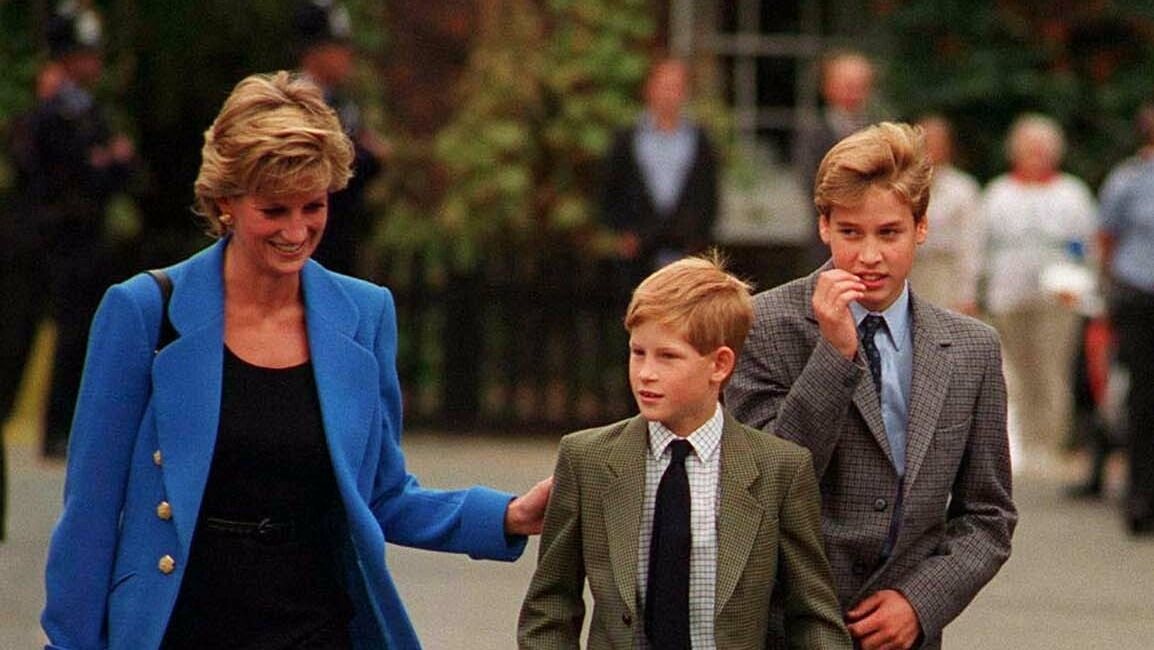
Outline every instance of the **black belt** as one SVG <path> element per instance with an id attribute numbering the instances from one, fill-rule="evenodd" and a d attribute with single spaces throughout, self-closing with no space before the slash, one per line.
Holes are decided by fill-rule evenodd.
<path id="1" fill-rule="evenodd" d="M 217 533 L 241 537 L 248 537 L 269 544 L 279 544 L 300 539 L 306 531 L 313 530 L 309 527 L 303 527 L 291 519 L 276 520 L 269 518 L 264 518 L 256 522 L 231 520 L 213 517 L 205 517 L 203 521 L 203 528 Z"/>

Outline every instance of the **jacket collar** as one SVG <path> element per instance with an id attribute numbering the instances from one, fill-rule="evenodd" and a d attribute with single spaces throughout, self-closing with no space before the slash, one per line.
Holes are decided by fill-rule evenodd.
<path id="1" fill-rule="evenodd" d="M 948 391 L 950 369 L 948 348 L 953 344 L 951 332 L 936 308 L 920 299 L 911 286 L 909 293 L 913 347 L 913 369 L 911 386 L 909 420 L 907 428 L 906 489 L 912 484 L 930 446 L 937 419 Z M 892 462 L 892 454 L 886 433 L 877 394 L 868 380 L 858 384 L 853 396 L 853 404 L 861 415 L 875 440 Z M 817 320 L 813 310 L 813 295 L 819 274 L 834 267 L 831 259 L 804 279 L 804 317 L 817 328 Z M 864 366 L 864 357 L 857 361 Z"/>
<path id="2" fill-rule="evenodd" d="M 165 459 L 164 480 L 180 542 L 187 558 L 214 451 L 219 422 L 223 370 L 224 318 L 223 268 L 227 237 L 168 270 L 174 286 L 168 313 L 178 337 L 158 353 L 153 364 L 153 401 L 158 440 Z M 372 411 L 377 407 L 379 375 L 373 353 L 355 340 L 361 311 L 332 274 L 311 260 L 301 272 L 310 350 L 325 429 L 340 488 L 347 498 L 358 487 L 347 482 L 357 475 L 372 430 Z"/>
<path id="3" fill-rule="evenodd" d="M 643 507 L 648 446 L 648 425 L 644 418 L 638 415 L 627 422 L 605 457 L 611 477 L 603 499 L 611 565 L 620 596 L 634 616 L 638 616 L 636 595 L 641 512 Z M 719 483 L 722 510 L 726 516 L 718 518 L 717 582 L 715 589 L 715 612 L 720 613 L 730 598 L 744 571 L 764 514 L 764 508 L 750 492 L 759 475 L 745 431 L 734 417 L 726 410 L 722 434 Z"/>
<path id="4" fill-rule="evenodd" d="M 720 620 L 722 611 L 733 594 L 737 584 L 744 573 L 765 514 L 764 505 L 753 496 L 752 489 L 760 475 L 746 431 L 732 415 L 726 412 L 721 446 L 720 509 L 725 515 L 717 520 L 717 573 L 714 604 L 715 620 Z"/>
<path id="5" fill-rule="evenodd" d="M 224 302 L 223 267 L 229 238 L 225 237 L 183 262 L 167 269 L 175 287 L 169 309 L 169 316 L 179 336 L 195 332 L 203 328 L 219 327 L 223 334 Z M 354 334 L 359 318 L 359 310 L 351 298 L 337 283 L 331 274 L 315 261 L 309 260 L 301 271 L 303 292 L 308 322 L 322 320 L 330 327 L 348 336 Z"/>
<path id="6" fill-rule="evenodd" d="M 607 455 L 606 461 L 610 475 L 610 482 L 605 491 L 604 507 L 611 567 L 621 598 L 636 619 L 639 615 L 637 599 L 638 541 L 640 537 L 640 522 L 644 499 L 646 472 L 646 458 L 648 451 L 648 423 L 642 416 L 636 416 L 628 421 Z"/>
<path id="7" fill-rule="evenodd" d="M 914 356 L 907 432 L 907 445 L 905 489 L 909 490 L 915 480 L 933 440 L 940 414 L 948 394 L 952 367 L 950 352 L 953 342 L 953 336 L 939 309 L 911 294 Z"/>

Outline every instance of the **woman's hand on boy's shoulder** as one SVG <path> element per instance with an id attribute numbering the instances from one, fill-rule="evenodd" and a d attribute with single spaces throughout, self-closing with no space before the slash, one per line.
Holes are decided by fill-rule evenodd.
<path id="1" fill-rule="evenodd" d="M 539 482 L 522 495 L 512 500 L 506 510 L 504 527 L 507 535 L 531 535 L 540 534 L 542 529 L 544 516 L 553 484 L 553 477 L 551 476 Z"/>

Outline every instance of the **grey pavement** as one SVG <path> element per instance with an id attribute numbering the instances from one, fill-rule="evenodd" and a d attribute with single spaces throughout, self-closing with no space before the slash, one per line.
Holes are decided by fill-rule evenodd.
<path id="1" fill-rule="evenodd" d="M 946 648 L 1039 650 L 1100 648 L 1146 650 L 1154 649 L 1154 540 L 1134 541 L 1123 533 L 1113 504 L 1069 502 L 1059 495 L 1066 474 L 1051 471 L 1018 477 L 1014 491 L 1022 514 L 1012 559 L 960 618 L 946 629 Z M 521 560 L 511 565 L 394 547 L 389 548 L 391 568 L 425 648 L 490 650 L 513 648 L 516 615 L 535 563 L 536 541 L 532 542 Z M 64 468 L 41 463 L 27 441 L 8 445 L 11 474 L 9 540 L 0 547 L 0 650 L 36 648 L 43 640 L 36 621 L 44 597 L 41 577 L 46 541 L 59 508 Z M 428 486 L 457 487 L 483 483 L 512 491 L 523 491 L 552 470 L 556 441 L 554 437 L 409 432 L 404 443 L 410 469 Z"/>

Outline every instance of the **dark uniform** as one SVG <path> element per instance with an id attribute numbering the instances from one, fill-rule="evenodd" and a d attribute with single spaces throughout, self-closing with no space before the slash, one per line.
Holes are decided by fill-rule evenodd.
<path id="1" fill-rule="evenodd" d="M 44 454 L 61 456 L 65 449 L 85 355 L 89 325 L 109 281 L 110 260 L 103 240 L 105 210 L 112 194 L 124 187 L 128 170 L 124 164 L 111 163 L 97 168 L 90 161 L 91 152 L 109 144 L 111 134 L 99 106 L 89 92 L 67 81 L 56 95 L 39 106 L 36 112 L 34 173 L 28 187 L 34 212 L 41 226 L 44 237 L 53 315 L 57 328 L 57 341 L 45 423 Z"/>
<path id="2" fill-rule="evenodd" d="M 329 217 L 324 235 L 312 257 L 331 270 L 355 276 L 357 269 L 357 254 L 360 244 L 371 235 L 372 217 L 364 201 L 366 187 L 381 171 L 382 165 L 376 156 L 361 144 L 361 135 L 366 130 L 361 109 L 354 100 L 342 94 L 338 89 L 326 87 L 318 80 L 314 80 L 321 86 L 327 103 L 336 111 L 343 128 L 354 144 L 353 175 L 345 189 L 332 195 L 329 201 Z M 294 26 L 302 53 L 311 47 L 327 44 L 337 44 L 351 48 L 351 31 L 347 10 L 340 4 L 328 1 L 309 0 L 300 4 L 294 17 Z"/>
<path id="3" fill-rule="evenodd" d="M 112 134 L 102 109 L 91 93 L 67 77 L 56 92 L 39 102 L 29 119 L 25 154 L 21 166 L 21 201 L 37 224 L 47 270 L 51 314 L 56 324 L 57 336 L 50 391 L 44 421 L 44 455 L 61 458 L 65 452 L 86 352 L 89 325 L 101 298 L 110 282 L 111 257 L 104 241 L 105 212 L 111 196 L 125 187 L 129 171 L 128 164 L 100 155 L 112 143 Z M 92 34 L 94 15 L 90 12 L 53 16 L 48 38 L 55 58 L 67 56 L 81 48 L 99 48 L 99 32 Z"/>
<path id="4" fill-rule="evenodd" d="M 336 111 L 344 129 L 354 143 L 355 157 L 353 163 L 353 175 L 345 189 L 331 195 L 329 203 L 329 218 L 323 238 L 314 253 L 314 258 L 330 269 L 344 274 L 355 275 L 357 270 L 357 251 L 361 243 L 371 236 L 372 217 L 364 201 L 367 185 L 383 169 L 379 160 L 359 143 L 356 136 L 364 126 L 359 106 L 355 102 L 327 89 L 325 95 L 326 100 Z"/>
<path id="5" fill-rule="evenodd" d="M 0 218 L 0 292 L 4 302 L 4 316 L 0 320 L 0 430 L 13 412 L 21 381 L 39 323 L 43 317 L 46 305 L 47 281 L 43 244 L 38 225 L 25 193 L 17 191 Z M 35 113 L 29 112 L 13 120 L 8 147 L 15 174 L 15 185 L 18 190 L 29 184 L 28 158 L 33 152 L 31 129 Z M 5 537 L 6 487 L 6 461 L 0 437 L 0 541 Z"/>

